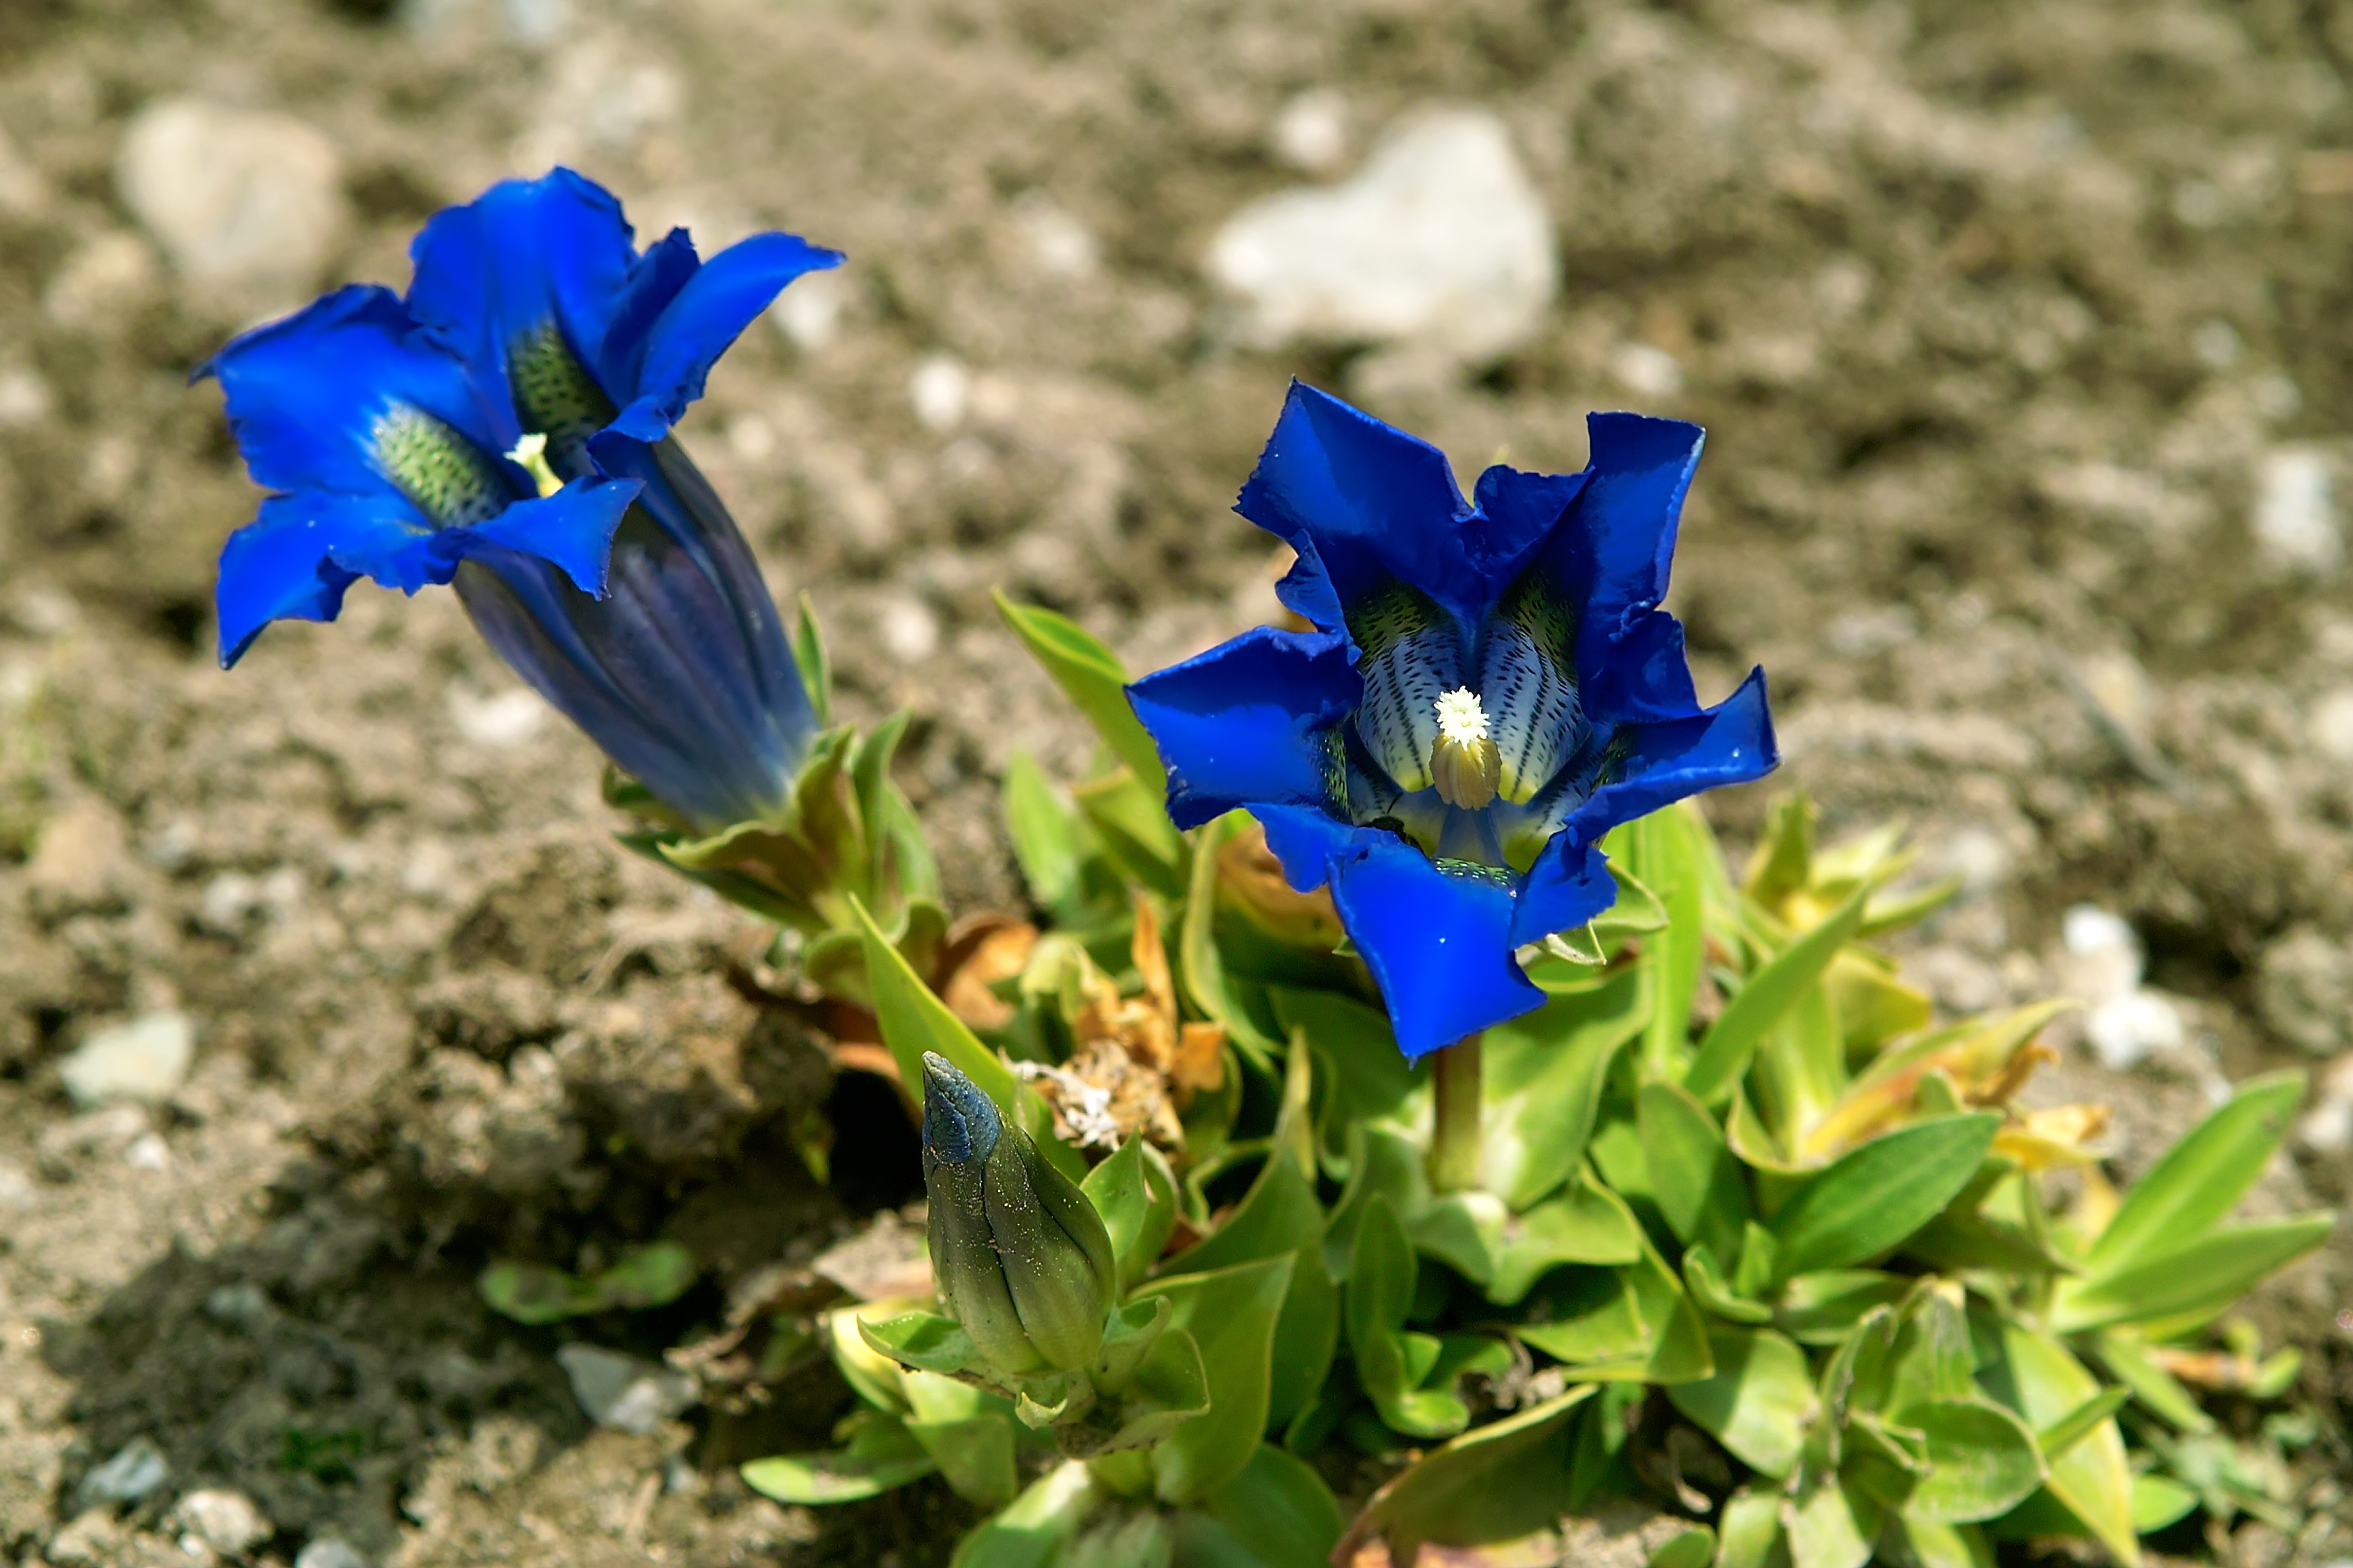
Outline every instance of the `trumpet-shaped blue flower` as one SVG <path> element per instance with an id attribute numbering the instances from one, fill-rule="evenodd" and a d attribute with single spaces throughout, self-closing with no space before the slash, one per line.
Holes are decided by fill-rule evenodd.
<path id="1" fill-rule="evenodd" d="M 639 254 L 615 197 L 562 168 L 541 180 L 508 182 L 430 220 L 411 248 L 416 275 L 405 298 L 380 287 L 345 287 L 290 318 L 240 336 L 197 373 L 221 381 L 232 429 L 254 479 L 275 493 L 223 549 L 216 600 L 222 665 L 232 665 L 274 619 L 332 620 L 360 577 L 406 592 L 451 583 L 493 649 L 665 804 L 705 832 L 780 811 L 818 723 L 777 612 L 739 529 L 670 433 L 718 358 L 787 282 L 842 258 L 787 234 L 761 234 L 702 262 L 682 229 Z"/>
<path id="2" fill-rule="evenodd" d="M 1607 830 L 1706 787 L 1757 779 L 1778 763 L 1761 669 L 1715 709 L 1698 706 L 1677 621 L 1662 610 L 1679 511 L 1700 453 L 1702 430 L 1689 424 L 1614 413 L 1589 417 L 1590 464 L 1577 475 L 1543 475 L 1490 467 L 1465 504 L 1442 453 L 1327 395 L 1296 383 L 1237 510 L 1296 549 L 1298 560 L 1278 592 L 1314 632 L 1261 628 L 1134 684 L 1130 699 L 1166 763 L 1170 814 L 1186 827 L 1247 806 L 1298 890 L 1329 884 L 1344 924 L 1382 990 L 1402 1049 L 1415 1057 L 1534 1008 L 1544 999 L 1515 962 L 1518 948 L 1588 921 L 1617 896 L 1599 845 Z"/>

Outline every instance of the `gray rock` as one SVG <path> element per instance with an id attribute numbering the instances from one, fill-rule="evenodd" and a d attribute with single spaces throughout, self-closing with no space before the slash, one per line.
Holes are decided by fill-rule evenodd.
<path id="1" fill-rule="evenodd" d="M 2327 453 L 2310 447 L 2288 447 L 2273 450 L 2261 460 L 2253 529 L 2261 552 L 2275 568 L 2313 576 L 2333 575 L 2345 552 L 2340 522 L 2332 494 L 2332 468 Z"/>
<path id="2" fill-rule="evenodd" d="M 2266 1026 L 2286 1041 L 2315 1056 L 2333 1056 L 2353 1045 L 2353 949 L 2334 942 L 2312 926 L 2298 926 L 2265 947 L 2259 959 L 2255 992 L 2257 1009 Z"/>
<path id="3" fill-rule="evenodd" d="M 1550 214 L 1515 154 L 1504 122 L 1484 110 L 1437 108 L 1410 115 L 1386 132 L 1356 175 L 1341 185 L 1282 192 L 1249 205 L 1226 222 L 1212 243 L 1207 266 L 1213 281 L 1242 302 L 1247 337 L 1267 347 L 1301 340 L 1334 342 L 1424 342 L 1469 361 L 1490 357 L 1524 342 L 1539 326 L 1557 288 L 1558 260 Z"/>
<path id="4" fill-rule="evenodd" d="M 681 1373 L 621 1353 L 581 1342 L 561 1347 L 555 1353 L 584 1411 L 599 1426 L 639 1435 L 650 1433 L 666 1421 L 681 1415 L 698 1401 L 695 1381 Z"/>
<path id="5" fill-rule="evenodd" d="M 182 1012 L 164 1010 L 147 1014 L 129 1023 L 93 1033 L 60 1064 L 59 1073 L 68 1092 L 78 1107 L 88 1108 L 115 1100 L 161 1101 L 183 1083 L 192 1063 L 195 1032 L 193 1022 Z"/>
<path id="6" fill-rule="evenodd" d="M 275 1535 L 276 1527 L 251 1499 L 240 1491 L 223 1489 L 204 1489 L 182 1496 L 174 1509 L 174 1518 L 177 1524 L 222 1556 L 239 1558 Z"/>
<path id="7" fill-rule="evenodd" d="M 85 1508 L 105 1505 L 133 1505 L 152 1496 L 167 1483 L 170 1476 L 170 1464 L 161 1449 L 150 1439 L 142 1436 L 132 1440 L 86 1476 L 76 1491 L 79 1507 Z"/>
<path id="8" fill-rule="evenodd" d="M 346 218 L 337 153 L 323 135 L 305 123 L 282 115 L 237 109 L 194 98 L 173 98 L 147 105 L 134 117 L 124 137 L 115 169 L 117 189 L 125 205 L 158 241 L 181 276 L 193 284 L 249 299 L 297 294 L 312 285 L 340 242 Z"/>

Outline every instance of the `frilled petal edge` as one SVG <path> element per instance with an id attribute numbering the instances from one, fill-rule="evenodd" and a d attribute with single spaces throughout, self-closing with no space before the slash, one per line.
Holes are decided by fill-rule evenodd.
<path id="1" fill-rule="evenodd" d="M 1128 688 L 1131 706 L 1156 743 L 1167 773 L 1167 807 L 1179 826 L 1194 827 L 1243 804 L 1319 807 L 1329 796 L 1317 732 L 1345 717 L 1361 689 L 1339 637 L 1260 627 L 1191 659 L 1148 676 Z"/>
<path id="2" fill-rule="evenodd" d="M 626 296 L 599 355 L 608 385 L 628 393 L 628 402 L 609 428 L 624 437 L 649 443 L 659 440 L 702 395 L 712 366 L 786 285 L 808 272 L 839 267 L 845 257 L 789 234 L 765 232 L 731 246 L 689 274 L 649 319 L 639 302 Z M 680 233 L 657 248 L 685 243 Z"/>
<path id="3" fill-rule="evenodd" d="M 504 548 L 544 560 L 560 570 L 583 592 L 597 597 L 605 594 L 612 537 L 624 514 L 644 488 L 638 479 L 569 482 L 554 495 L 512 504 L 496 517 L 471 528 L 443 531 L 444 547 L 459 559 L 485 547 Z"/>
<path id="4" fill-rule="evenodd" d="M 1515 899 L 1510 879 L 1439 866 L 1401 838 L 1383 834 L 1359 855 L 1334 863 L 1331 890 L 1342 921 L 1381 989 L 1399 1048 L 1410 1060 L 1535 1008 L 1545 998 L 1517 964 L 1511 935 Z"/>
<path id="5" fill-rule="evenodd" d="M 1758 667 L 1725 701 L 1690 718 L 1630 727 L 1634 740 L 1614 782 L 1602 786 L 1567 816 L 1562 833 L 1586 842 L 1596 842 L 1610 828 L 1708 789 L 1751 782 L 1778 767 L 1779 759 L 1769 710 L 1764 671 Z"/>
<path id="6" fill-rule="evenodd" d="M 1694 424 L 1623 413 L 1599 413 L 1588 416 L 1589 478 L 1556 537 L 1551 556 L 1585 592 L 1577 639 L 1577 665 L 1582 671 L 1601 668 L 1611 656 L 1609 647 L 1665 598 L 1681 509 L 1699 460 L 1705 433 Z"/>
<path id="7" fill-rule="evenodd" d="M 1513 915 L 1510 942 L 1514 948 L 1542 941 L 1546 936 L 1579 927 L 1607 910 L 1616 901 L 1617 887 L 1599 846 L 1565 833 L 1556 837 L 1541 853 L 1525 882 Z"/>

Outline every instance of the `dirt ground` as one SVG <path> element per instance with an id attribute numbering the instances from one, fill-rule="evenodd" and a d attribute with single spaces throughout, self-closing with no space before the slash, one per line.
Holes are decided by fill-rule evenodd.
<path id="1" fill-rule="evenodd" d="M 822 1055 L 727 979 L 759 945 L 750 922 L 612 848 L 591 751 L 494 663 L 448 597 L 355 590 L 339 626 L 274 628 L 233 675 L 212 663 L 211 562 L 254 506 L 209 389 L 185 378 L 229 331 L 345 277 L 406 282 L 406 239 L 435 207 L 561 159 L 613 185 L 647 235 L 683 222 L 710 243 L 782 226 L 850 253 L 828 306 L 754 326 L 684 430 L 786 593 L 816 595 L 852 712 L 916 711 L 902 778 L 937 837 L 957 910 L 1017 901 L 994 784 L 1017 745 L 1072 771 L 1087 742 L 996 621 L 992 585 L 1068 610 L 1147 668 L 1268 615 L 1268 541 L 1226 510 L 1296 374 L 1438 440 L 1466 477 L 1490 459 L 1575 468 L 1588 408 L 1640 405 L 1710 427 L 1675 584 L 1705 697 L 1767 666 L 1788 761 L 1834 830 L 1900 812 L 1968 893 L 1905 951 L 1911 971 L 1957 1011 L 2088 985 L 2062 915 L 2090 901 L 2130 921 L 2178 1035 L 2119 1074 L 2074 1044 L 2041 1093 L 2113 1103 L 2118 1170 L 2140 1169 L 2227 1078 L 2353 1049 L 2353 577 L 2328 490 L 2353 481 L 2353 9 L 2317 0 L 2011 0 L 1981 4 L 1385 0 L 0 0 L 0 1561 L 64 1566 L 208 1560 L 185 1497 L 233 1489 L 260 1509 L 256 1561 L 364 1563 L 941 1563 L 963 1517 L 944 1491 L 821 1515 L 754 1499 L 732 1476 L 742 1458 L 823 1442 L 841 1390 L 813 1371 L 762 1407 L 627 1433 L 591 1426 L 553 1356 L 575 1339 L 649 1355 L 710 1330 L 764 1267 L 802 1260 L 913 1186 L 906 1148 L 845 1162 L 827 1188 L 793 1154 L 790 1127 L 830 1092 Z M 1524 346 L 1468 365 L 1398 352 L 1250 348 L 1201 267 L 1217 226 L 1255 196 L 1311 181 L 1276 130 L 1314 89 L 1339 180 L 1385 125 L 1431 102 L 1500 114 L 1556 227 L 1560 296 Z M 124 194 L 125 127 L 172 97 L 299 121 L 324 195 L 257 258 L 202 266 Z M 492 1257 L 587 1268 L 655 1235 L 686 1241 L 707 1274 L 675 1307 L 526 1330 L 489 1313 L 471 1282 Z M 2308 1348 L 2305 1390 L 2330 1412 L 2353 1395 L 2352 1251 L 2342 1243 L 2263 1295 L 2256 1320 Z M 194 1064 L 156 1102 L 75 1107 L 62 1068 L 93 1034 L 159 1016 L 193 1026 Z M 2254 1200 L 2274 1210 L 2342 1200 L 2353 1163 L 2317 1118 Z M 86 1479 L 142 1439 L 168 1475 L 118 1515 Z M 1730 837 L 1755 831 L 1763 788 L 1711 803 Z"/>

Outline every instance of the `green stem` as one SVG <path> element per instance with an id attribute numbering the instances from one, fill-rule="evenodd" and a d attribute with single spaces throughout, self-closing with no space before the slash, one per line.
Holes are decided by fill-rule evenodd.
<path id="1" fill-rule="evenodd" d="M 1482 1127 L 1482 1034 L 1473 1034 L 1437 1052 L 1434 1059 L 1435 1125 L 1427 1164 L 1430 1185 L 1439 1192 L 1460 1191 L 1478 1186 Z"/>

